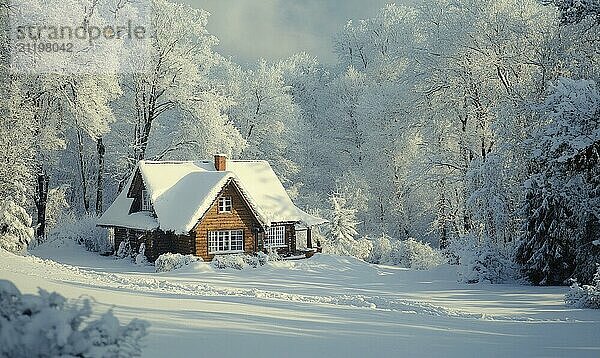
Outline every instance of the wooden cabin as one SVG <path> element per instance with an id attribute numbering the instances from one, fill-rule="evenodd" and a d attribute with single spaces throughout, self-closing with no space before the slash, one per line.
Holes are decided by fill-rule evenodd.
<path id="1" fill-rule="evenodd" d="M 151 262 L 166 252 L 198 255 L 208 262 L 216 255 L 245 253 L 249 254 L 274 249 L 284 256 L 296 255 L 302 252 L 297 243 L 298 234 L 303 233 L 305 248 L 312 249 L 311 228 L 327 221 L 307 213 L 295 206 L 267 161 L 229 161 L 225 155 L 215 155 L 213 161 L 140 161 L 125 188 L 101 217 L 98 225 L 107 228 L 115 249 L 125 240 L 129 240 L 134 250 L 138 250 L 141 243 L 146 245 L 146 255 Z"/>

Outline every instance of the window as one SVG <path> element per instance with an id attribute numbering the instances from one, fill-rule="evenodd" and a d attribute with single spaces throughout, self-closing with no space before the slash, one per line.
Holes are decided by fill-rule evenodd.
<path id="1" fill-rule="evenodd" d="M 225 231 L 209 231 L 208 235 L 209 239 L 209 254 L 222 253 L 234 253 L 243 252 L 243 243 L 244 239 L 243 230 L 227 230 Z"/>
<path id="2" fill-rule="evenodd" d="M 265 240 L 265 247 L 269 248 L 274 247 L 286 247 L 285 238 L 285 226 L 280 225 L 278 226 L 273 226 L 268 229 L 266 233 Z"/>
<path id="3" fill-rule="evenodd" d="M 141 201 L 141 210 L 144 211 L 152 211 L 152 207 L 150 195 L 148 191 L 146 190 L 142 190 Z"/>
<path id="4" fill-rule="evenodd" d="M 114 250 L 115 248 L 115 229 L 111 227 L 112 228 L 108 228 L 108 241 L 110 245 Z"/>
<path id="5" fill-rule="evenodd" d="M 220 197 L 218 201 L 218 212 L 221 213 L 230 213 L 232 210 L 232 198 L 230 197 Z"/>

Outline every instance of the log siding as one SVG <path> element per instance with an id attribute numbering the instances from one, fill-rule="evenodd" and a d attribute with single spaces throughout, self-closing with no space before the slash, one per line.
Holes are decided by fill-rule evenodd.
<path id="1" fill-rule="evenodd" d="M 224 187 L 211 206 L 188 235 L 178 235 L 160 230 L 146 231 L 114 226 L 114 250 L 117 251 L 121 242 L 128 239 L 134 253 L 138 253 L 141 242 L 145 244 L 147 257 L 150 262 L 154 262 L 161 254 L 168 253 L 193 254 L 200 257 L 205 261 L 211 261 L 216 254 L 209 254 L 208 239 L 210 231 L 237 230 L 243 230 L 243 252 L 249 254 L 264 250 L 263 242 L 264 232 L 262 227 L 243 195 L 234 182 L 230 181 Z M 295 223 L 291 222 L 273 223 L 273 225 L 285 225 L 285 247 L 277 248 L 277 252 L 284 255 L 296 252 L 296 240 Z M 141 175 L 137 172 L 128 196 L 134 198 L 131 211 L 139 211 L 141 207 L 141 191 L 144 187 Z M 219 212 L 218 204 L 221 197 L 230 197 L 232 201 L 232 212 Z"/>
<path id="2" fill-rule="evenodd" d="M 230 181 L 224 188 L 194 229 L 192 233 L 195 239 L 195 254 L 201 257 L 206 261 L 211 261 L 215 254 L 209 254 L 208 239 L 210 231 L 237 230 L 242 230 L 244 239 L 243 250 L 246 253 L 253 253 L 257 251 L 256 238 L 256 234 L 260 226 L 251 209 L 235 184 Z M 219 197 L 231 197 L 232 203 L 232 208 L 231 212 L 219 212 L 218 207 Z"/>

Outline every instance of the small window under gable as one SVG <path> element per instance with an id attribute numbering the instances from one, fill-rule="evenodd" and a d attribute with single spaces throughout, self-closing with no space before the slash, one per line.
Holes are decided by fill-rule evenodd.
<path id="1" fill-rule="evenodd" d="M 221 213 L 231 213 L 232 209 L 232 198 L 228 196 L 226 197 L 220 197 L 218 200 L 218 212 Z"/>
<path id="2" fill-rule="evenodd" d="M 149 191 L 145 190 L 142 190 L 141 193 L 141 210 L 144 211 L 152 211 L 152 205 Z"/>

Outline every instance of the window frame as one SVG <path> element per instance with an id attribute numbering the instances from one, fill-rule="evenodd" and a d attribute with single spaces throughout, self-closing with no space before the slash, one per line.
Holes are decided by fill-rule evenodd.
<path id="1" fill-rule="evenodd" d="M 264 240 L 264 248 L 284 248 L 288 246 L 286 242 L 286 225 L 273 225 L 268 228 L 265 233 Z"/>
<path id="2" fill-rule="evenodd" d="M 115 248 L 115 229 L 114 227 L 110 227 L 108 228 L 107 239 L 110 245 L 114 250 Z"/>
<path id="3" fill-rule="evenodd" d="M 148 212 L 149 212 L 153 211 L 153 207 L 149 191 L 145 189 L 141 189 L 141 203 L 140 205 L 141 211 Z"/>
<path id="4" fill-rule="evenodd" d="M 233 229 L 231 230 L 220 230 L 208 231 L 207 236 L 207 245 L 208 253 L 213 255 L 222 254 L 243 253 L 245 244 L 244 229 Z M 235 249 L 232 249 L 234 244 L 235 242 Z"/>
<path id="5" fill-rule="evenodd" d="M 233 201 L 231 196 L 220 196 L 217 202 L 217 210 L 219 214 L 228 214 L 232 213 L 233 205 Z"/>

